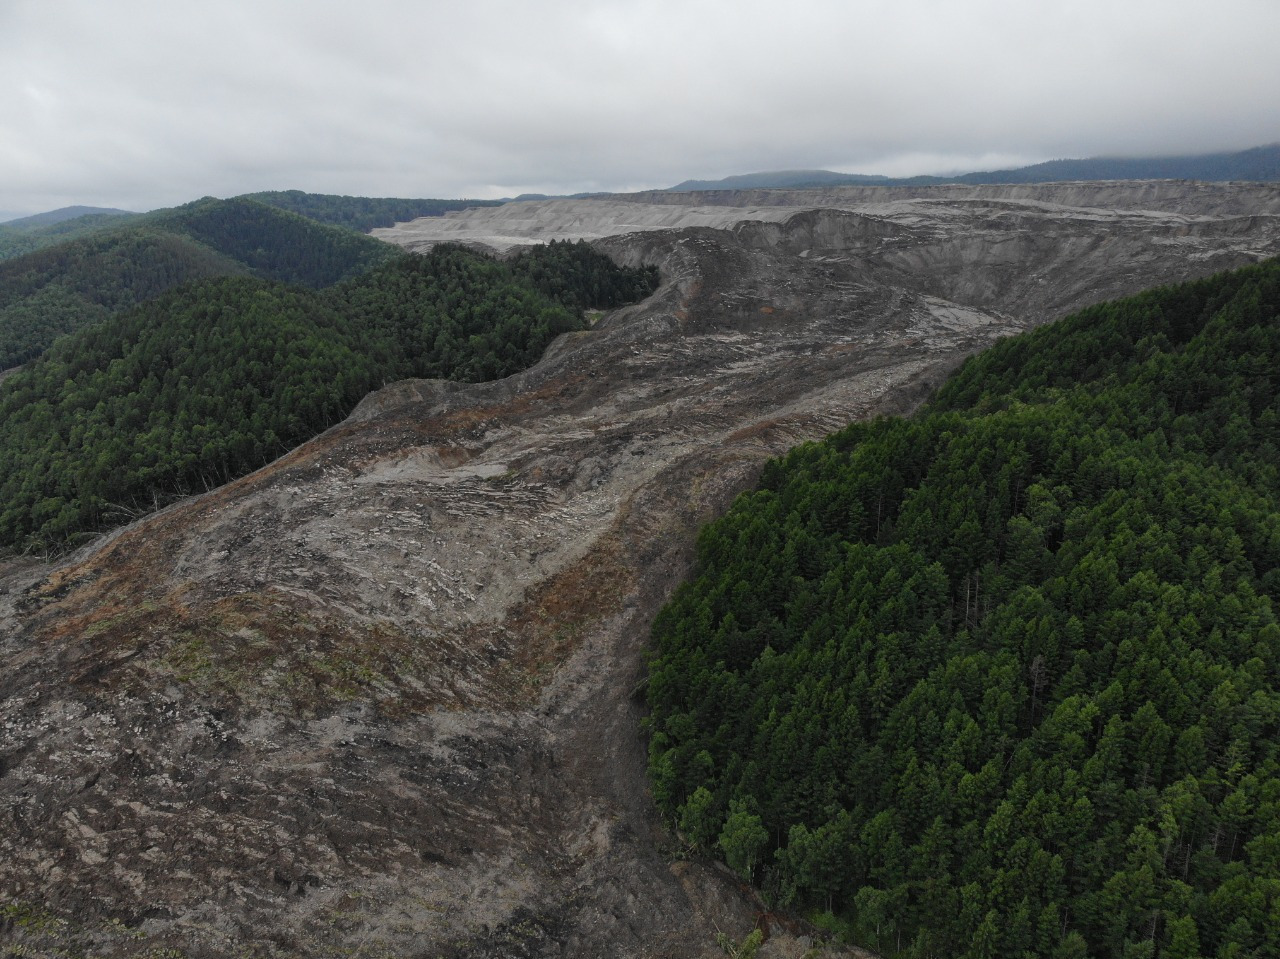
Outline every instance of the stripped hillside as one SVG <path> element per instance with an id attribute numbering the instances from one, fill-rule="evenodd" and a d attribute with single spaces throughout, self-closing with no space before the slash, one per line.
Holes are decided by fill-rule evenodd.
<path id="1" fill-rule="evenodd" d="M 913 409 L 966 357 L 1007 335 L 1117 296 L 1250 263 L 1280 252 L 1271 188 L 1198 189 L 1099 187 L 988 189 L 828 202 L 809 193 L 776 198 L 781 215 L 768 222 L 721 198 L 702 224 L 599 237 L 593 245 L 622 265 L 657 267 L 663 280 L 654 294 L 556 340 L 530 370 L 487 384 L 407 379 L 365 398 L 346 420 L 252 474 L 121 529 L 53 563 L 14 559 L 0 568 L 0 940 L 12 950 L 139 956 L 170 950 L 180 955 L 702 956 L 723 955 L 716 933 L 744 941 L 764 907 L 738 880 L 685 847 L 663 824 L 647 787 L 643 666 L 653 618 L 691 568 L 697 530 L 758 481 L 763 462 L 864 418 Z M 500 221 L 506 206 L 437 218 L 491 236 L 610 231 L 581 200 L 522 205 L 523 225 Z M 811 933 L 775 915 L 763 954 L 803 955 Z"/>

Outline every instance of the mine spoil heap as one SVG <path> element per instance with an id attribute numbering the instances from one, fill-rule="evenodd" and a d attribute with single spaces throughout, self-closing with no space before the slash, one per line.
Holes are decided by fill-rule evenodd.
<path id="1" fill-rule="evenodd" d="M 528 372 L 488 385 L 398 382 L 367 398 L 345 422 L 248 477 L 136 523 L 53 565 L 13 560 L 0 571 L 0 942 L 38 954 L 136 955 L 169 948 L 188 956 L 716 956 L 715 932 L 745 936 L 760 905 L 721 870 L 683 857 L 646 798 L 642 718 L 643 655 L 653 614 L 689 569 L 697 527 L 753 484 L 763 460 L 861 417 L 910 411 L 960 360 L 996 339 L 1097 301 L 1255 261 L 1280 252 L 1280 190 L 1273 186 L 1160 182 L 901 190 L 866 189 L 665 195 L 511 204 L 378 231 L 413 249 L 446 239 L 501 248 L 553 237 L 589 237 L 621 263 L 658 265 L 664 283 L 648 301 L 606 315 L 589 331 L 565 336 Z M 764 954 L 792 955 L 798 934 L 776 924 Z"/>

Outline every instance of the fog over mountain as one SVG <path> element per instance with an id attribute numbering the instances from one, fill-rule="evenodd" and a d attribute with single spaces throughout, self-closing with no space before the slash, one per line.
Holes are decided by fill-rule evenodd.
<path id="1" fill-rule="evenodd" d="M 237 0 L 195 7 L 131 0 L 105 5 L 78 0 L 52 5 L 18 0 L 0 6 L 0 209 L 15 217 L 76 204 L 146 210 L 199 197 L 291 188 L 370 196 L 495 197 L 659 188 L 693 177 L 713 179 L 754 170 L 822 169 L 897 177 L 1014 168 L 1057 158 L 1161 156 L 1237 151 L 1280 139 L 1280 67 L 1270 43 L 1280 30 L 1280 8 L 1269 0 L 1222 0 L 1210 15 L 1192 0 L 1139 0 L 1121 5 L 1092 0 L 1055 8 L 1002 0 L 855 6 L 815 0 L 781 10 L 777 5 L 563 0 L 528 6 L 503 0 L 466 10 L 455 4 L 377 0 L 357 8 L 327 0 L 307 6 Z"/>

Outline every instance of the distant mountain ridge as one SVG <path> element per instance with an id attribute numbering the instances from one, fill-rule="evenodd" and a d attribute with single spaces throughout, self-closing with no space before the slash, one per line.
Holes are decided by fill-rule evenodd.
<path id="1" fill-rule="evenodd" d="M 134 212 L 118 209 L 78 205 L 65 207 L 50 211 L 0 222 L 0 227 L 7 229 L 26 229 L 50 226 L 68 220 L 90 215 L 125 216 L 138 215 Z"/>
<path id="2" fill-rule="evenodd" d="M 900 178 L 863 174 L 847 174 L 824 170 L 768 171 L 731 176 L 716 180 L 687 180 L 670 188 L 670 192 L 716 190 L 821 187 L 854 185 L 921 186 L 956 184 L 1042 183 L 1066 181 L 1168 179 L 1271 182 L 1280 180 L 1280 142 L 1239 152 L 1145 158 L 1099 157 L 1084 159 L 1058 159 L 1020 168 L 944 176 L 921 176 Z"/>
<path id="3" fill-rule="evenodd" d="M 775 189 L 854 185 L 895 185 L 899 182 L 882 175 L 848 174 L 825 170 L 783 170 L 734 175 L 717 180 L 687 180 L 670 188 L 670 192 L 688 192 L 727 189 Z"/>

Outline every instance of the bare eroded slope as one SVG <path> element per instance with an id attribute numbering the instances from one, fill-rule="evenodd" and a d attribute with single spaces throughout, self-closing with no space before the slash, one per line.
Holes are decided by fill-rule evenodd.
<path id="1" fill-rule="evenodd" d="M 665 283 L 652 299 L 604 317 L 593 330 L 561 339 L 532 371 L 491 385 L 400 382 L 368 398 L 346 422 L 254 475 L 141 522 L 57 565 L 10 563 L 0 588 L 0 943 L 97 955 L 134 955 L 166 947 L 186 955 L 711 956 L 717 928 L 742 937 L 755 919 L 752 899 L 716 869 L 682 860 L 646 800 L 638 690 L 650 618 L 689 567 L 696 528 L 752 483 L 763 459 L 864 415 L 908 410 L 964 356 L 1006 334 L 1098 300 L 1280 253 L 1275 188 L 1234 186 L 1205 201 L 1198 186 L 1109 186 L 1102 205 L 1072 186 L 895 194 L 835 205 L 807 194 L 772 203 L 691 196 L 692 205 L 729 212 L 704 224 L 607 236 L 634 220 L 568 200 L 510 208 L 468 212 L 469 239 L 570 235 L 565 216 L 622 262 L 658 264 Z M 433 242 L 420 222 L 400 234 L 408 244 Z M 775 925 L 774 955 L 792 955 L 794 944 Z"/>

